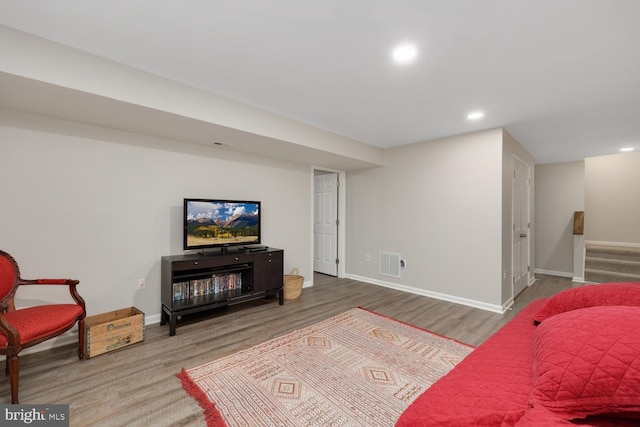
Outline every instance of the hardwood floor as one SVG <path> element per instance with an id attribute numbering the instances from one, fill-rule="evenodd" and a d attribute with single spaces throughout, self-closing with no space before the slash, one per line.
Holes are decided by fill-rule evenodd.
<path id="1" fill-rule="evenodd" d="M 477 346 L 513 317 L 519 310 L 532 300 L 551 295 L 572 286 L 570 279 L 551 276 L 537 275 L 538 280 L 518 297 L 512 310 L 502 315 L 360 282 L 316 274 L 314 287 L 304 288 L 300 298 L 280 306 L 275 299 L 255 301 L 184 319 L 180 322 L 175 336 L 169 337 L 168 326 L 152 325 L 146 327 L 145 341 L 124 349 L 82 361 L 77 360 L 76 346 L 67 346 L 21 357 L 20 386 L 20 399 L 22 403 L 70 404 L 70 426 L 205 426 L 203 412 L 194 399 L 187 395 L 175 375 L 183 368 L 191 368 L 294 330 L 307 326 L 355 307 L 360 306 L 394 318 Z M 0 402 L 10 403 L 8 376 L 0 387 Z"/>

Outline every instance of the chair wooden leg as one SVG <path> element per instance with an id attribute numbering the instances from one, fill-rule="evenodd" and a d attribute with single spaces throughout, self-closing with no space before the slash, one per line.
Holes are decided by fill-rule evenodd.
<path id="1" fill-rule="evenodd" d="M 9 359 L 7 355 L 5 358 L 5 375 L 8 375 L 9 373 Z"/>
<path id="2" fill-rule="evenodd" d="M 79 321 L 78 326 L 78 337 L 79 347 L 78 351 L 79 359 L 82 360 L 85 358 L 85 320 L 84 318 Z"/>
<path id="3" fill-rule="evenodd" d="M 7 359 L 9 367 L 10 382 L 11 390 L 11 394 L 12 404 L 18 404 L 19 374 L 19 356 L 8 356 Z"/>

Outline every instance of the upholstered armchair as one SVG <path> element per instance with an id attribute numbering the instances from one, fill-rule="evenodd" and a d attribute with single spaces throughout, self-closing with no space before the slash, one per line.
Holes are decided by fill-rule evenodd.
<path id="1" fill-rule="evenodd" d="M 10 376 L 11 394 L 12 404 L 18 404 L 19 372 L 19 353 L 24 349 L 35 345 L 60 335 L 70 329 L 78 322 L 79 354 L 80 359 L 84 359 L 84 321 L 86 314 L 85 303 L 76 290 L 78 280 L 62 279 L 46 279 L 26 280 L 21 278 L 18 266 L 13 257 L 7 253 L 0 250 L 0 355 L 6 355 L 6 365 L 5 372 Z M 14 299 L 16 292 L 20 286 L 31 286 L 33 285 L 56 286 L 67 286 L 75 303 L 42 305 L 20 309 L 16 309 Z"/>

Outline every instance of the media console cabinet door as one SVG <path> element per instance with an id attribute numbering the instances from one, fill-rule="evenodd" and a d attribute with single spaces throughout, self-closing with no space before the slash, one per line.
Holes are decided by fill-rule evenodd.
<path id="1" fill-rule="evenodd" d="M 283 283 L 283 251 L 271 251 L 264 253 L 256 254 L 254 257 L 254 289 L 257 291 L 261 291 L 281 288 Z"/>

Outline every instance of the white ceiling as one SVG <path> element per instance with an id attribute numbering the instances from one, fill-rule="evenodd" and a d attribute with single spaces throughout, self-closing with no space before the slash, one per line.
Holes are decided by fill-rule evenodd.
<path id="1" fill-rule="evenodd" d="M 618 152 L 621 147 L 640 147 L 640 0 L 189 0 L 67 0 L 45 1 L 0 0 L 1 24 L 202 89 L 360 141 L 385 148 L 503 126 L 533 155 L 537 163 L 569 161 Z M 391 47 L 402 41 L 415 42 L 419 51 L 416 63 L 399 67 L 391 62 Z M 465 118 L 473 110 L 484 110 L 486 117 L 473 123 Z"/>

